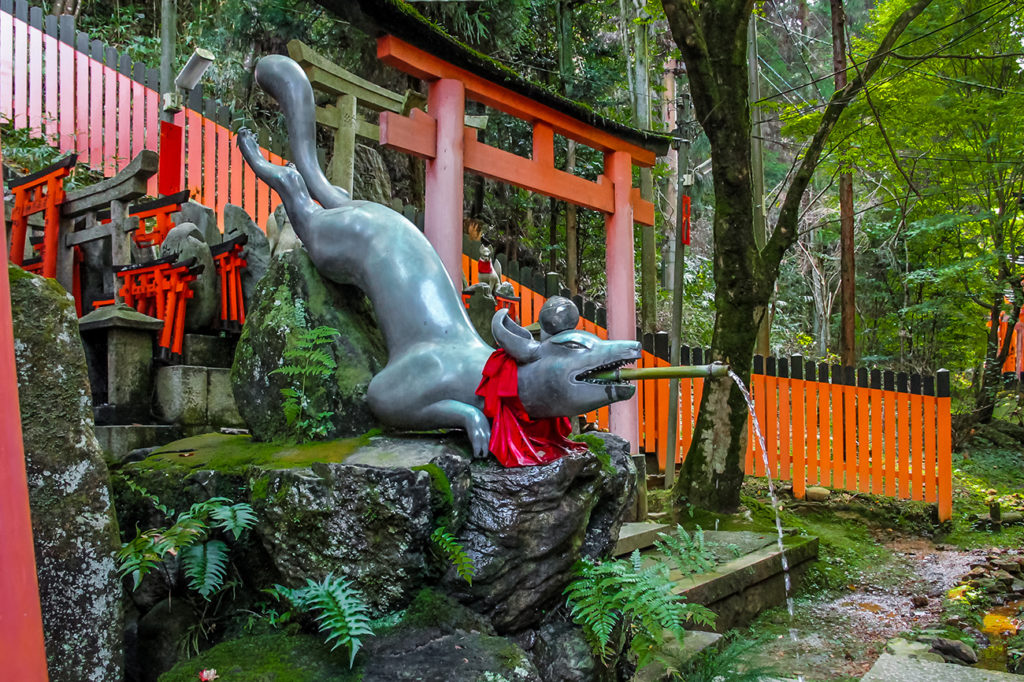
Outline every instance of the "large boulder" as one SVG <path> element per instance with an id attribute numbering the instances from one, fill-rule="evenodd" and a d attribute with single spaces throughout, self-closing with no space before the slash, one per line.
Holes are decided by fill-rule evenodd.
<path id="1" fill-rule="evenodd" d="M 175 255 L 178 262 L 194 259 L 197 265 L 202 266 L 202 270 L 190 284 L 194 296 L 186 302 L 185 328 L 190 331 L 202 329 L 209 327 L 217 314 L 219 306 L 218 278 L 209 244 L 202 238 L 201 231 L 194 223 L 183 223 L 176 226 L 169 231 L 160 247 L 161 257 Z"/>
<path id="2" fill-rule="evenodd" d="M 332 413 L 325 438 L 334 438 L 362 433 L 379 424 L 370 412 L 365 397 L 370 379 L 387 364 L 385 345 L 365 296 L 355 287 L 337 285 L 322 278 L 303 249 L 295 249 L 275 257 L 258 287 L 237 347 L 231 374 L 233 390 L 239 413 L 258 440 L 290 440 L 295 433 L 286 421 L 281 390 L 294 387 L 294 380 L 284 374 L 271 372 L 287 364 L 284 351 L 295 347 L 303 332 L 324 326 L 338 330 L 339 334 L 325 347 L 338 365 L 330 381 L 309 382 L 304 389 L 308 414 Z"/>
<path id="3" fill-rule="evenodd" d="M 613 549 L 624 512 L 631 506 L 636 488 L 636 472 L 624 440 L 610 434 L 603 434 L 604 446 L 595 441 L 599 456 L 587 452 L 569 455 L 544 466 L 506 469 L 493 463 L 471 469 L 471 502 L 457 539 L 474 561 L 476 572 L 471 586 L 461 582 L 450 570 L 446 576 L 447 589 L 462 602 L 488 616 L 498 632 L 514 632 L 537 626 L 544 612 L 564 601 L 563 590 L 573 577 L 573 565 L 582 557 L 603 558 Z"/>
<path id="4" fill-rule="evenodd" d="M 122 673 L 124 620 L 121 586 L 114 557 L 120 545 L 118 527 L 111 503 L 108 471 L 94 433 L 92 402 L 86 364 L 78 329 L 74 300 L 54 280 L 44 279 L 9 266 L 20 407 L 43 621 L 50 679 L 56 682 L 106 681 L 120 679 Z"/>
<path id="5" fill-rule="evenodd" d="M 212 246 L 221 243 L 222 236 L 218 227 L 216 214 L 213 209 L 193 201 L 188 201 L 181 205 L 181 211 L 172 214 L 171 218 L 175 225 L 180 225 L 184 223 L 190 223 L 196 226 L 200 232 L 202 241 Z"/>
<path id="6" fill-rule="evenodd" d="M 251 305 L 257 284 L 266 273 L 269 267 L 271 253 L 269 242 L 266 235 L 242 208 L 228 203 L 224 210 L 224 236 L 227 241 L 241 235 L 245 235 L 247 239 L 242 254 L 246 261 L 246 266 L 241 276 L 243 297 L 247 305 Z"/>

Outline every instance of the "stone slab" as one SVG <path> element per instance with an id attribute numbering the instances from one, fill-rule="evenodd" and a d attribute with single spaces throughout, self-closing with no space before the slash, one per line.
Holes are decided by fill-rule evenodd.
<path id="1" fill-rule="evenodd" d="M 208 424 L 207 411 L 208 381 L 206 367 L 186 365 L 160 367 L 156 373 L 154 411 L 158 419 L 164 423 L 184 425 Z"/>
<path id="2" fill-rule="evenodd" d="M 110 306 L 103 306 L 90 312 L 79 319 L 79 331 L 86 331 L 113 328 L 129 328 L 153 331 L 160 331 L 164 325 L 163 320 L 140 313 L 134 308 L 123 303 Z"/>
<path id="3" fill-rule="evenodd" d="M 119 462 L 130 452 L 139 448 L 150 447 L 165 444 L 181 438 L 181 430 L 175 425 L 157 425 L 134 424 L 130 425 L 95 426 L 96 436 L 107 457 Z"/>
<path id="4" fill-rule="evenodd" d="M 229 368 L 209 367 L 207 371 L 207 422 L 213 427 L 223 427 L 244 428 L 245 425 L 237 409 L 232 390 Z"/>
<path id="5" fill-rule="evenodd" d="M 715 626 L 716 631 L 722 632 L 745 623 L 764 610 L 785 603 L 787 596 L 785 575 L 782 569 L 782 555 L 775 543 L 722 564 L 713 572 L 685 577 L 674 570 L 671 575 L 677 584 L 673 591 L 690 602 L 705 605 L 718 615 Z M 791 537 L 786 539 L 785 554 L 789 567 L 790 588 L 789 595 L 793 593 L 812 562 L 818 556 L 818 538 Z"/>
<path id="6" fill-rule="evenodd" d="M 186 334 L 183 346 L 183 360 L 186 365 L 222 368 L 230 368 L 233 360 L 236 342 L 235 338 L 198 334 Z"/>
<path id="7" fill-rule="evenodd" d="M 658 539 L 658 534 L 667 532 L 671 529 L 670 525 L 645 522 L 631 522 L 623 524 L 620 530 L 619 538 L 613 551 L 613 556 L 619 556 L 629 554 L 638 549 L 642 550 L 653 545 L 654 541 Z"/>
<path id="8" fill-rule="evenodd" d="M 723 635 L 714 632 L 696 631 L 687 631 L 681 647 L 677 647 L 674 643 L 667 647 L 671 649 L 678 649 L 678 653 L 673 655 L 673 659 L 681 662 L 686 661 L 709 647 L 718 646 Z M 667 671 L 665 667 L 656 661 L 635 672 L 632 682 L 654 682 L 666 679 Z"/>
<path id="9" fill-rule="evenodd" d="M 861 678 L 861 682 L 1005 682 L 1021 681 L 1022 677 L 1017 675 L 914 658 L 904 657 L 883 653 L 868 673 Z"/>

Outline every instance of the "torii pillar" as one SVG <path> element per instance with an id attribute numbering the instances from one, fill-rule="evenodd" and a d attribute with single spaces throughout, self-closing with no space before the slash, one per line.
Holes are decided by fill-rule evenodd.
<path id="1" fill-rule="evenodd" d="M 462 293 L 462 250 L 464 142 L 465 89 L 462 81 L 446 78 L 430 81 L 428 95 L 428 110 L 436 125 L 436 147 L 434 157 L 426 160 L 425 195 L 430 198 L 425 202 L 424 221 L 424 234 L 438 253 L 456 291 Z"/>

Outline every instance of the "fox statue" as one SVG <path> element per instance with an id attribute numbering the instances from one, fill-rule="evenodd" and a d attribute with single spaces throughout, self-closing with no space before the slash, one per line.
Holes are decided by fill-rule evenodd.
<path id="1" fill-rule="evenodd" d="M 423 234 L 402 215 L 380 204 L 352 199 L 344 189 L 331 185 L 318 165 L 315 146 L 315 108 L 312 87 L 299 65 L 287 57 L 275 55 L 262 58 L 255 69 L 256 82 L 279 103 L 286 119 L 294 165 L 280 166 L 264 160 L 252 132 L 240 129 L 236 142 L 252 171 L 280 194 L 291 223 L 319 272 L 330 281 L 357 285 L 370 299 L 387 346 L 389 362 L 370 382 L 367 398 L 371 410 L 385 425 L 408 430 L 459 428 L 466 430 L 475 457 L 485 457 L 491 447 L 492 425 L 485 413 L 486 399 L 478 390 L 490 359 L 497 353 L 479 337 L 439 257 Z M 558 323 L 538 342 L 502 310 L 493 317 L 492 331 L 501 353 L 514 360 L 515 389 L 528 421 L 575 416 L 632 396 L 635 387 L 625 382 L 588 379 L 591 374 L 630 363 L 640 358 L 641 348 L 636 341 L 609 341 Z"/>

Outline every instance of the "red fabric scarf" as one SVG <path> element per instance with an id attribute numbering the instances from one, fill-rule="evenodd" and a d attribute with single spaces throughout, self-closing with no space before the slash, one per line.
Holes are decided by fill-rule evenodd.
<path id="1" fill-rule="evenodd" d="M 571 452 L 581 452 L 587 450 L 587 445 L 567 439 L 572 430 L 568 417 L 549 418 L 534 420 L 529 417 L 518 396 L 518 367 L 516 361 L 503 350 L 499 349 L 492 353 L 483 370 L 483 377 L 475 393 L 485 399 L 484 413 L 492 422 L 489 448 L 503 466 L 508 467 L 537 465 L 549 463 Z"/>
<path id="2" fill-rule="evenodd" d="M 492 272 L 492 265 L 490 261 L 481 260 L 478 264 L 478 272 L 481 274 L 488 274 Z"/>

